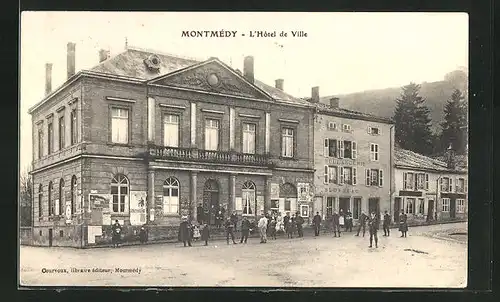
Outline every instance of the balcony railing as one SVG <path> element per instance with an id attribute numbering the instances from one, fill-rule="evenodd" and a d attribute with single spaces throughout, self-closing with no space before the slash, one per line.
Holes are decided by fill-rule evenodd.
<path id="1" fill-rule="evenodd" d="M 165 159 L 178 160 L 202 162 L 222 163 L 233 164 L 251 165 L 266 166 L 270 164 L 269 158 L 267 155 L 257 154 L 245 154 L 232 151 L 220 151 L 204 150 L 193 148 L 181 148 L 150 145 L 149 148 L 149 156 L 156 159 Z"/>

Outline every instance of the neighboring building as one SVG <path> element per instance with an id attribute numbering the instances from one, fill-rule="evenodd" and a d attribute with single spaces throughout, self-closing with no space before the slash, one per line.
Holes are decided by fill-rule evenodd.
<path id="1" fill-rule="evenodd" d="M 402 209 L 407 215 L 409 220 L 422 221 L 438 220 L 459 219 L 467 218 L 468 199 L 467 194 L 468 180 L 466 167 L 457 164 L 454 154 L 449 149 L 446 162 L 431 158 L 411 151 L 397 148 L 395 152 L 395 180 L 396 190 L 393 205 L 395 213 L 400 213 Z M 396 214 L 395 221 L 397 222 L 399 218 Z"/>
<path id="2" fill-rule="evenodd" d="M 181 215 L 189 215 L 193 220 L 204 219 L 214 225 L 216 212 L 224 209 L 227 217 L 232 211 L 254 218 L 260 213 L 272 211 L 300 211 L 305 218 L 312 215 L 313 149 L 313 107 L 309 102 L 290 96 L 283 91 L 283 80 L 276 80 L 276 88 L 254 79 L 253 57 L 245 57 L 243 75 L 214 57 L 203 62 L 154 52 L 130 48 L 111 59 L 106 51 L 100 51 L 100 64 L 92 69 L 75 73 L 75 44 L 68 43 L 68 79 L 62 86 L 51 93 L 51 64 L 47 65 L 46 97 L 30 109 L 33 125 L 33 157 L 32 172 L 34 188 L 33 211 L 33 241 L 34 245 L 83 247 L 110 242 L 110 224 L 117 219 L 124 227 L 124 240 L 133 239 L 142 224 L 148 224 L 150 240 L 176 237 Z"/>
<path id="3" fill-rule="evenodd" d="M 320 212 L 325 217 L 329 217 L 335 211 L 342 209 L 344 213 L 350 210 L 353 214 L 353 218 L 357 221 L 362 212 L 368 213 L 374 211 L 380 214 L 387 210 L 392 213 L 390 204 L 393 182 L 392 172 L 394 143 L 394 126 L 391 120 L 345 109 L 339 107 L 339 98 L 332 98 L 329 104 L 319 103 L 319 87 L 313 87 L 310 101 L 317 107 L 314 125 L 314 160 L 315 164 L 314 191 L 314 212 Z"/>

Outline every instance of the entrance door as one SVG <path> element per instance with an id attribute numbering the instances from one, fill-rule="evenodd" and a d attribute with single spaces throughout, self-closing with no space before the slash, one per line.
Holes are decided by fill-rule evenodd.
<path id="1" fill-rule="evenodd" d="M 429 221 L 434 220 L 434 200 L 428 200 L 428 207 L 427 220 Z"/>
<path id="2" fill-rule="evenodd" d="M 347 197 L 347 198 L 340 197 L 339 200 L 339 214 L 341 209 L 345 215 L 349 209 L 350 207 L 350 198 Z"/>
<path id="3" fill-rule="evenodd" d="M 203 207 L 208 217 L 208 221 L 209 225 L 215 225 L 217 221 L 216 222 L 216 218 L 220 208 L 219 203 L 219 188 L 218 183 L 214 180 L 208 180 L 205 184 L 203 196 Z"/>
<path id="4" fill-rule="evenodd" d="M 401 197 L 395 197 L 394 202 L 394 219 L 395 223 L 399 223 L 399 217 L 401 209 Z"/>
<path id="5" fill-rule="evenodd" d="M 52 247 L 53 235 L 53 229 L 49 229 L 48 231 L 49 241 L 49 247 Z"/>
<path id="6" fill-rule="evenodd" d="M 373 212 L 374 212 L 376 213 L 376 217 L 379 217 L 380 213 L 380 211 L 379 198 L 369 198 L 369 215 Z"/>
<path id="7" fill-rule="evenodd" d="M 452 219 L 456 217 L 456 198 L 450 198 L 450 218 L 452 218 Z"/>

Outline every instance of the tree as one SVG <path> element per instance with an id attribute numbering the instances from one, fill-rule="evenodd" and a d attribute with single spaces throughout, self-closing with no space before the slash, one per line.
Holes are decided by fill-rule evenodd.
<path id="1" fill-rule="evenodd" d="M 433 138 L 430 126 L 431 120 L 429 116 L 430 112 L 429 108 L 424 105 L 425 99 L 419 96 L 420 86 L 414 83 L 411 83 L 403 87 L 401 95 L 396 101 L 397 103 L 393 118 L 395 122 L 395 139 L 397 144 L 402 148 L 410 150 L 421 154 L 428 155 L 433 152 Z"/>
<path id="2" fill-rule="evenodd" d="M 20 189 L 19 204 L 19 208 L 20 222 L 21 226 L 31 226 L 32 220 L 31 210 L 32 206 L 33 191 L 33 187 L 32 178 L 30 174 L 25 172 L 20 175 Z"/>
<path id="3" fill-rule="evenodd" d="M 460 90 L 456 89 L 452 94 L 450 100 L 448 100 L 444 108 L 444 122 L 441 123 L 442 130 L 441 137 L 441 144 L 443 151 L 451 145 L 452 149 L 458 154 L 465 154 L 467 142 L 467 123 L 468 125 L 467 115 L 468 107 L 465 98 Z"/>

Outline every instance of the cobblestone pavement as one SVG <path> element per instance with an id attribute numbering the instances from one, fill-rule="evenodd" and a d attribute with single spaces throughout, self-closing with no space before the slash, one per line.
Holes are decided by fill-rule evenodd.
<path id="1" fill-rule="evenodd" d="M 407 238 L 400 238 L 397 230 L 392 230 L 390 237 L 383 237 L 383 232 L 379 231 L 379 248 L 369 248 L 369 235 L 357 237 L 352 233 L 345 233 L 339 238 L 324 234 L 318 237 L 270 240 L 267 244 L 259 244 L 259 239 L 250 239 L 248 244 L 227 245 L 224 241 L 212 242 L 205 246 L 198 242 L 185 249 L 181 244 L 162 244 L 122 247 L 117 249 L 109 248 L 86 249 L 32 247 L 22 246 L 20 250 L 20 275 L 21 285 L 51 286 L 140 286 L 157 287 L 180 286 L 209 286 L 334 287 L 466 287 L 467 243 L 440 239 L 436 234 L 466 230 L 466 223 L 411 227 Z M 89 268 L 91 272 L 72 272 L 71 268 Z M 92 272 L 93 269 L 111 270 L 107 272 Z M 47 272 L 51 269 L 59 269 L 59 272 Z"/>

